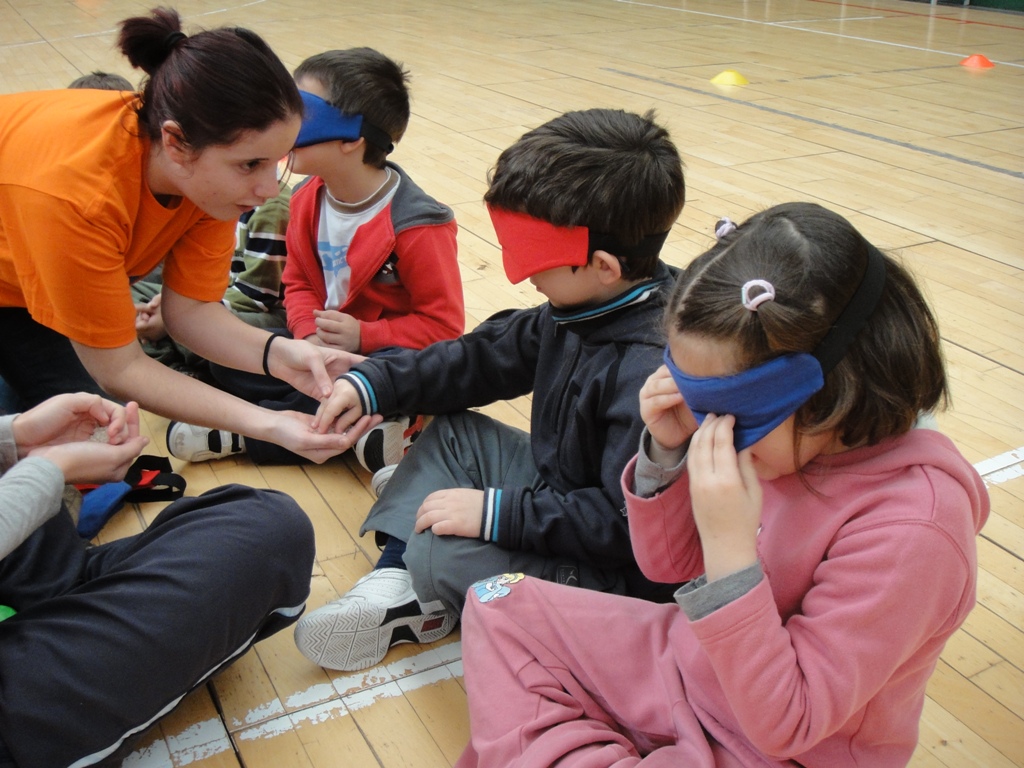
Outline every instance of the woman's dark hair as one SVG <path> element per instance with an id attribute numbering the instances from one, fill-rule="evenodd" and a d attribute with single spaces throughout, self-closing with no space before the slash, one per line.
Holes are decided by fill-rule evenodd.
<path id="1" fill-rule="evenodd" d="M 118 46 L 134 68 L 142 69 L 148 76 L 143 83 L 137 109 L 140 127 L 154 142 L 159 141 L 163 123 L 170 119 L 180 126 L 183 140 L 189 149 L 198 152 L 209 146 L 231 144 L 245 132 L 265 130 L 274 123 L 302 113 L 302 103 L 291 75 L 259 35 L 243 28 L 227 27 L 184 35 L 178 12 L 167 8 L 155 8 L 149 16 L 128 18 L 121 22 Z"/>
<path id="2" fill-rule="evenodd" d="M 683 162 L 666 129 L 656 122 L 653 110 L 641 115 L 625 111 L 597 108 L 565 113 L 532 130 L 502 152 L 489 176 L 489 187 L 483 199 L 492 206 L 526 214 L 560 227 L 585 226 L 592 232 L 609 234 L 626 246 L 634 246 L 647 237 L 668 231 L 680 214 L 686 199 Z M 659 259 L 656 253 L 643 258 L 619 257 L 624 278 L 637 279 L 652 276 Z"/>
<path id="3" fill-rule="evenodd" d="M 812 352 L 846 306 L 865 273 L 870 245 L 845 218 L 812 203 L 787 203 L 756 214 L 691 263 L 677 281 L 665 315 L 669 332 L 687 333 L 735 343 L 744 366 L 752 367 L 785 353 Z M 885 287 L 873 313 L 848 347 L 845 356 L 825 378 L 825 386 L 796 412 L 795 430 L 809 434 L 835 429 L 846 447 L 873 443 L 910 430 L 920 413 L 948 404 L 948 390 L 937 324 L 912 276 L 894 260 L 885 256 Z M 750 311 L 741 304 L 741 289 L 749 280 L 766 280 L 774 287 L 775 297 Z"/>

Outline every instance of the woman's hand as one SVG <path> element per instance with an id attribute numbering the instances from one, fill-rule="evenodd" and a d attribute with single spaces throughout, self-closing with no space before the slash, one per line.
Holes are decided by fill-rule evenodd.
<path id="1" fill-rule="evenodd" d="M 666 452 L 673 451 L 684 445 L 697 430 L 698 424 L 671 376 L 666 366 L 662 365 L 648 377 L 640 392 L 640 414 L 654 442 Z"/>
<path id="2" fill-rule="evenodd" d="M 19 455 L 45 458 L 61 468 L 66 483 L 109 482 L 121 480 L 134 460 L 149 441 L 139 434 L 139 407 L 134 401 L 123 407 L 95 395 L 80 393 L 57 396 L 16 417 L 12 425 Z"/>
<path id="3" fill-rule="evenodd" d="M 756 541 L 761 521 L 762 491 L 749 449 L 736 453 L 734 446 L 733 428 L 735 417 L 708 415 L 691 439 L 687 459 L 687 466 L 694 519 L 700 536 L 707 578 L 709 582 L 752 565 L 758 559 Z"/>
<path id="4" fill-rule="evenodd" d="M 269 440 L 315 463 L 321 463 L 351 448 L 360 437 L 371 428 L 383 420 L 379 415 L 360 417 L 344 431 L 330 431 L 323 433 L 316 431 L 312 425 L 314 417 L 297 411 L 267 411 L 267 418 L 273 420 L 270 424 Z"/>
<path id="5" fill-rule="evenodd" d="M 352 366 L 365 359 L 363 356 L 315 345 L 303 340 L 296 340 L 278 336 L 272 341 L 267 359 L 267 367 L 272 375 L 290 384 L 296 389 L 317 400 L 321 400 L 331 395 L 336 378 L 349 370 Z"/>

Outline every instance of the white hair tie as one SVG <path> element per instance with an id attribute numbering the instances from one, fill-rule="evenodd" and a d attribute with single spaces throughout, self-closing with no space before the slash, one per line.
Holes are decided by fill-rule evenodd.
<path id="1" fill-rule="evenodd" d="M 750 311 L 756 312 L 759 305 L 765 302 L 774 300 L 775 296 L 775 289 L 771 283 L 762 279 L 755 279 L 747 282 L 742 286 L 741 293 L 741 301 L 743 306 Z M 753 297 L 750 296 L 750 290 L 756 287 L 763 289 L 762 292 Z"/>
<path id="2" fill-rule="evenodd" d="M 716 223 L 715 230 L 716 239 L 720 241 L 725 237 L 735 231 L 736 231 L 737 227 L 733 221 L 727 217 L 724 217 Z"/>

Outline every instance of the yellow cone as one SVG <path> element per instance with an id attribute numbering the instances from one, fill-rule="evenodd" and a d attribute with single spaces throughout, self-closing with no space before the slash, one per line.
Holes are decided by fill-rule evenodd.
<path id="1" fill-rule="evenodd" d="M 743 86 L 749 84 L 749 81 L 741 74 L 737 71 L 732 69 L 728 69 L 713 77 L 710 82 L 717 85 L 726 85 Z"/>

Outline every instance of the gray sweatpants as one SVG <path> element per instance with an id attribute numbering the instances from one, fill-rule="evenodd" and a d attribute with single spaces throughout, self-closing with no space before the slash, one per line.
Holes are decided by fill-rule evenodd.
<path id="1" fill-rule="evenodd" d="M 416 513 L 426 496 L 435 491 L 453 488 L 492 488 L 529 487 L 535 492 L 548 492 L 533 462 L 529 434 L 474 411 L 435 417 L 402 459 L 359 532 L 378 531 L 407 542 L 405 558 L 418 599 L 426 605 L 440 599 L 447 609 L 461 613 L 469 587 L 477 581 L 502 573 L 523 573 L 549 581 L 620 594 L 625 593 L 625 581 L 616 570 L 604 571 L 573 557 L 543 555 L 534 551 L 506 549 L 494 543 L 457 536 L 438 536 L 429 531 L 413 534 Z"/>

